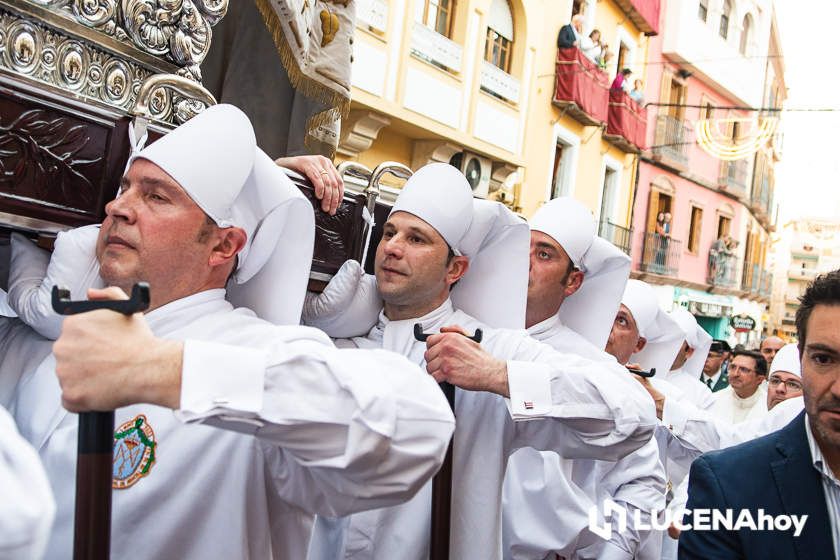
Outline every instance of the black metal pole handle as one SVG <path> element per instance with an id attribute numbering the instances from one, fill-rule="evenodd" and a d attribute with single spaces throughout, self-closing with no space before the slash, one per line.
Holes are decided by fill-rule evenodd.
<path id="1" fill-rule="evenodd" d="M 106 309 L 129 315 L 148 309 L 150 302 L 150 289 L 148 284 L 140 281 L 133 286 L 130 299 L 126 300 L 91 300 L 71 301 L 70 296 L 70 291 L 53 285 L 52 294 L 52 306 L 55 312 L 62 315 L 73 315 L 102 309 Z"/>
<path id="2" fill-rule="evenodd" d="M 414 323 L 414 335 L 415 339 L 422 342 L 426 342 L 428 338 L 431 334 L 424 332 L 421 323 Z M 481 342 L 483 338 L 483 332 L 480 328 L 475 331 L 474 336 L 463 335 L 477 343 Z"/>
<path id="3" fill-rule="evenodd" d="M 656 368 L 653 368 L 649 371 L 640 370 L 627 367 L 628 371 L 632 373 L 643 377 L 648 378 L 654 377 L 656 372 Z"/>
<path id="4" fill-rule="evenodd" d="M 85 412 L 79 414 L 79 421 L 74 526 L 74 560 L 107 560 L 110 554 L 111 503 L 113 456 L 114 411 L 101 412 Z M 54 286 L 52 292 L 52 308 L 61 315 L 73 315 L 103 309 L 129 315 L 148 309 L 150 302 L 150 289 L 148 283 L 142 282 L 133 286 L 130 300 L 98 300 L 71 301 L 69 290 Z"/>

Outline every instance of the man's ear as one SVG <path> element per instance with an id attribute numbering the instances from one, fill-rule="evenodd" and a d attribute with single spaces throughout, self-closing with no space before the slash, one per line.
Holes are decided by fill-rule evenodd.
<path id="1" fill-rule="evenodd" d="M 646 345 L 647 340 L 646 339 L 646 338 L 640 336 L 638 339 L 635 350 L 634 349 L 634 354 L 643 350 Z"/>
<path id="2" fill-rule="evenodd" d="M 689 346 L 687 348 L 686 355 L 686 359 L 690 358 L 692 356 L 694 352 L 694 348 L 693 348 Z"/>
<path id="3" fill-rule="evenodd" d="M 214 267 L 224 265 L 229 263 L 235 259 L 237 254 L 243 249 L 247 241 L 247 233 L 241 228 L 233 227 L 227 228 L 220 228 L 217 232 L 216 242 L 212 250 L 209 260 L 209 264 Z"/>
<path id="4" fill-rule="evenodd" d="M 569 297 L 579 290 L 584 280 L 584 273 L 578 269 L 574 269 L 569 275 L 564 292 L 565 292 L 565 297 Z"/>
<path id="5" fill-rule="evenodd" d="M 465 256 L 453 256 L 447 265 L 446 278 L 447 286 L 451 286 L 461 279 L 467 271 L 469 267 L 469 259 Z"/>

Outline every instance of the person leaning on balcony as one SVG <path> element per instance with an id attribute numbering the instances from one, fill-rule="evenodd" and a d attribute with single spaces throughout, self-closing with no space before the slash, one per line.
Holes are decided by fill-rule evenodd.
<path id="1" fill-rule="evenodd" d="M 593 29 L 589 36 L 581 39 L 580 47 L 583 54 L 593 62 L 597 64 L 602 55 L 604 46 L 601 41 L 601 32 L 597 29 Z"/>
<path id="2" fill-rule="evenodd" d="M 721 236 L 712 243 L 709 252 L 709 279 L 717 279 L 722 270 L 722 266 L 723 254 L 726 249 L 726 243 L 725 236 Z"/>
<path id="3" fill-rule="evenodd" d="M 581 38 L 583 31 L 583 16 L 580 14 L 576 14 L 571 18 L 571 23 L 563 26 L 560 30 L 557 41 L 558 48 L 564 48 L 581 47 Z"/>
<path id="4" fill-rule="evenodd" d="M 643 90 L 643 85 L 641 79 L 635 79 L 633 89 L 629 92 L 629 96 L 637 103 L 640 105 L 644 105 Z"/>
<path id="5" fill-rule="evenodd" d="M 628 68 L 624 68 L 619 72 L 617 74 L 613 81 L 611 86 L 611 90 L 616 91 L 629 91 L 629 76 L 632 75 L 632 71 Z"/>

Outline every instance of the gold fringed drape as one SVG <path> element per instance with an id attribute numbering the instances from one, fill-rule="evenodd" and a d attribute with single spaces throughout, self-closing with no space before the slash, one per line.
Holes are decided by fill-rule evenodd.
<path id="1" fill-rule="evenodd" d="M 333 156 L 338 143 L 337 126 L 339 120 L 348 114 L 350 105 L 350 80 L 352 56 L 352 40 L 355 23 L 355 0 L 254 0 L 273 40 L 292 87 L 304 95 L 326 105 L 329 109 L 313 114 L 306 122 L 306 146 L 318 142 L 330 144 Z"/>

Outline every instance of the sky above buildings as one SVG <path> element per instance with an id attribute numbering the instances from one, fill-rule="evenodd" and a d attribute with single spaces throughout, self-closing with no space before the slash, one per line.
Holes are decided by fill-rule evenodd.
<path id="1" fill-rule="evenodd" d="M 840 143 L 836 140 L 840 129 L 840 75 L 833 61 L 834 43 L 840 30 L 840 3 L 835 0 L 776 0 L 777 20 L 779 24 L 786 70 L 785 75 L 789 91 L 786 108 L 835 108 L 837 112 L 785 112 L 783 118 L 784 142 L 782 160 L 777 169 L 776 201 L 779 205 L 779 226 L 798 217 L 815 217 L 840 219 Z"/>

